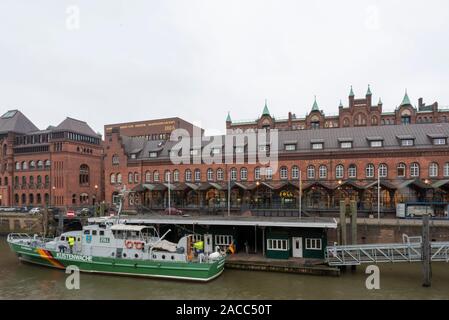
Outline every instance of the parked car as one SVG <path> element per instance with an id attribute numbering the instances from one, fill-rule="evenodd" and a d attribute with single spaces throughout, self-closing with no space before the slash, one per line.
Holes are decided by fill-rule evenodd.
<path id="1" fill-rule="evenodd" d="M 29 212 L 29 213 L 35 215 L 33 214 L 37 214 L 41 213 L 42 209 L 38 207 L 34 207 L 36 208 L 32 208 Z"/>
<path id="2" fill-rule="evenodd" d="M 81 209 L 76 211 L 76 215 L 79 216 L 87 216 L 89 217 L 93 215 L 93 211 L 89 208 L 83 208 Z"/>
<path id="3" fill-rule="evenodd" d="M 165 215 L 181 215 L 183 214 L 182 210 L 172 207 L 170 209 L 168 208 L 165 209 L 164 212 Z"/>

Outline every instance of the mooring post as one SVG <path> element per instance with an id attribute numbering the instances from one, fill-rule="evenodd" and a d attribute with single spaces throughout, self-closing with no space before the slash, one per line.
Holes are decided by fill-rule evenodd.
<path id="1" fill-rule="evenodd" d="M 431 255 L 430 237 L 429 215 L 427 214 L 423 216 L 422 235 L 422 252 L 423 274 L 423 287 L 431 287 L 431 258 L 430 253 Z"/>
<path id="2" fill-rule="evenodd" d="M 357 244 L 357 204 L 355 200 L 351 200 L 350 204 L 351 222 L 351 240 L 353 245 Z M 354 271 L 356 270 L 356 266 L 354 265 L 350 268 Z"/>
<path id="3" fill-rule="evenodd" d="M 341 235 L 340 243 L 341 245 L 345 245 L 347 244 L 346 229 L 346 204 L 344 200 L 343 200 L 341 201 L 340 202 L 340 237 Z"/>

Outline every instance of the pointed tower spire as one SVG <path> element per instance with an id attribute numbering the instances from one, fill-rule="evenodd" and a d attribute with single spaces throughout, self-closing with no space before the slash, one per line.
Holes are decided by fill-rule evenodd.
<path id="1" fill-rule="evenodd" d="M 228 112 L 228 116 L 227 114 L 226 122 L 232 122 L 229 110 Z"/>
<path id="2" fill-rule="evenodd" d="M 342 100 L 340 98 L 340 101 L 339 108 L 343 108 Z"/>
<path id="3" fill-rule="evenodd" d="M 408 105 L 412 105 L 411 104 L 407 91 L 407 89 L 406 89 L 404 97 L 400 106 Z"/>
<path id="4" fill-rule="evenodd" d="M 267 99 L 265 99 L 265 105 L 263 111 L 262 116 L 270 116 L 270 114 L 267 104 Z"/>
<path id="5" fill-rule="evenodd" d="M 379 96 L 379 100 L 378 105 L 383 105 L 383 103 L 380 97 Z"/>
<path id="6" fill-rule="evenodd" d="M 369 96 L 367 95 L 372 95 L 371 88 L 370 90 L 370 85 L 368 85 L 368 87 L 366 95 Z"/>
<path id="7" fill-rule="evenodd" d="M 354 97 L 354 94 L 352 85 L 351 85 L 349 97 Z"/>
<path id="8" fill-rule="evenodd" d="M 316 95 L 314 101 L 314 103 L 312 108 L 312 112 L 315 111 L 319 111 L 319 107 L 316 99 Z"/>

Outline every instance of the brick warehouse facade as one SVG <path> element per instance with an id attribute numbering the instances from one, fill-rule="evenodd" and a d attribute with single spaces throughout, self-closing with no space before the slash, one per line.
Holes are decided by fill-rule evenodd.
<path id="1" fill-rule="evenodd" d="M 447 147 L 449 126 L 445 109 L 438 109 L 438 103 L 428 107 L 421 102 L 418 110 L 411 105 L 407 94 L 393 113 L 384 113 L 380 104 L 371 106 L 371 92 L 369 88 L 366 99 L 355 99 L 351 89 L 349 108 L 340 107 L 340 117 L 335 118 L 335 125 L 324 125 L 328 120 L 319 109 L 317 102 L 305 120 L 305 128 L 282 127 L 270 114 L 266 105 L 262 117 L 253 124 L 232 123 L 229 115 L 227 121 L 228 135 L 233 128 L 238 131 L 279 129 L 279 170 L 264 175 L 259 164 L 218 164 L 174 165 L 170 162 L 169 154 L 176 143 L 163 139 L 149 141 L 145 139 L 127 136 L 117 127 L 105 136 L 105 202 L 113 202 L 118 189 L 124 185 L 131 189 L 126 204 L 127 209 L 146 208 L 154 211 L 168 206 L 168 187 L 171 191 L 171 205 L 188 210 L 224 210 L 227 206 L 228 180 L 231 180 L 231 205 L 235 210 L 254 211 L 271 208 L 282 209 L 292 209 L 298 206 L 299 173 L 301 172 L 302 196 L 303 208 L 309 211 L 338 210 L 340 200 L 356 200 L 361 211 L 374 211 L 377 206 L 377 179 L 380 174 L 382 211 L 394 211 L 396 203 L 427 200 L 448 202 L 449 178 L 449 151 Z M 244 144 L 233 151 L 247 153 L 247 148 Z M 215 151 L 225 157 L 225 149 Z M 263 150 L 271 148 L 268 144 Z"/>
<path id="2" fill-rule="evenodd" d="M 11 110 L 0 117 L 0 140 L 2 148 L 0 178 L 0 201 L 2 206 L 42 206 L 46 204 L 54 206 L 67 206 L 90 205 L 102 200 L 102 162 L 103 152 L 101 136 L 95 133 L 85 122 L 71 118 L 67 118 L 57 126 L 51 126 L 44 130 L 40 130 L 18 110 Z"/>

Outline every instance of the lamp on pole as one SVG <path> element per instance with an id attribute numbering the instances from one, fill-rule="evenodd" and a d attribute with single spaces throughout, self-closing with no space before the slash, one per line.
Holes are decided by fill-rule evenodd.
<path id="1" fill-rule="evenodd" d="M 168 208 L 169 216 L 171 213 L 171 172 L 167 172 L 168 188 Z"/>
<path id="2" fill-rule="evenodd" d="M 302 216 L 302 185 L 301 170 L 299 170 L 299 177 L 298 175 L 299 181 L 299 217 L 301 220 Z"/>

